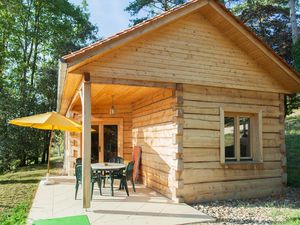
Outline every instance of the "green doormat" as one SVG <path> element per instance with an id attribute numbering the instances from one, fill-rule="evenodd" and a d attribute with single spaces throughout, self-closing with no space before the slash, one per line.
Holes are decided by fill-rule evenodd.
<path id="1" fill-rule="evenodd" d="M 45 219 L 34 221 L 32 225 L 90 225 L 90 223 L 87 216 L 85 215 L 81 215 L 79 216 L 75 216 L 59 218 L 47 219 Z"/>

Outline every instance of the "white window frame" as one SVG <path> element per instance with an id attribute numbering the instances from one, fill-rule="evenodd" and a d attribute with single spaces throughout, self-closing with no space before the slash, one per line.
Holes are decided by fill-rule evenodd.
<path id="1" fill-rule="evenodd" d="M 227 107 L 220 107 L 220 161 L 222 164 L 229 163 L 236 163 L 263 162 L 263 156 L 262 135 L 262 109 L 254 109 L 252 108 L 246 109 Z M 239 135 L 240 129 L 238 125 L 240 117 L 246 117 L 250 118 L 250 147 L 251 157 L 240 157 L 240 140 Z M 234 129 L 235 133 L 235 158 L 225 158 L 225 144 L 224 127 L 224 123 L 225 117 L 233 117 L 235 121 Z"/>

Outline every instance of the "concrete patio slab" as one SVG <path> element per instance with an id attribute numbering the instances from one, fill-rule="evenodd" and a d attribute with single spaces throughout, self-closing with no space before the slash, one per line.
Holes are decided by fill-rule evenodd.
<path id="1" fill-rule="evenodd" d="M 92 225 L 115 225 L 120 224 L 125 225 L 129 224 L 133 225 L 138 224 L 148 225 L 153 224 L 167 225 L 197 223 L 201 223 L 214 221 L 214 219 L 183 203 L 176 203 L 154 191 L 141 185 L 137 185 L 135 194 L 131 187 L 129 198 L 123 190 L 117 190 L 117 184 L 114 192 L 115 196 L 110 196 L 110 189 L 108 183 L 107 187 L 102 189 L 103 194 L 101 197 L 96 184 L 90 210 L 85 211 L 82 207 L 82 196 L 79 190 L 77 201 L 74 198 L 74 178 L 67 177 L 56 178 L 56 185 L 44 185 L 40 183 L 31 209 L 28 218 L 28 224 L 31 224 L 34 220 L 69 216 L 78 215 L 87 215 Z"/>

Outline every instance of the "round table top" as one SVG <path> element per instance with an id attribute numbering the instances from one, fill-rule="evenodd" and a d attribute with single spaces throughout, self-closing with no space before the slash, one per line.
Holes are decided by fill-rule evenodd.
<path id="1" fill-rule="evenodd" d="M 121 163 L 94 163 L 92 164 L 91 165 L 92 169 L 95 170 L 118 170 L 122 169 L 126 167 L 126 165 Z"/>

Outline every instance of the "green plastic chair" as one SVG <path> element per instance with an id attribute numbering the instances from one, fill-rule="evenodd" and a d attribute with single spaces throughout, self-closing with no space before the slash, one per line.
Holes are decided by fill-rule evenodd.
<path id="1" fill-rule="evenodd" d="M 108 161 L 111 163 L 124 163 L 124 159 L 121 157 L 117 156 L 112 158 Z"/>
<path id="2" fill-rule="evenodd" d="M 119 189 L 120 190 L 124 188 L 125 188 L 128 197 L 129 195 L 129 194 L 127 182 L 128 181 L 130 180 L 131 181 L 134 192 L 136 192 L 135 185 L 133 179 L 133 174 L 134 162 L 132 161 L 130 162 L 129 162 L 126 168 L 124 173 L 123 174 L 118 172 L 114 173 L 113 176 L 112 183 L 113 181 L 113 179 L 118 179 L 120 180 L 120 184 Z"/>
<path id="3" fill-rule="evenodd" d="M 91 169 L 91 200 L 93 196 L 94 186 L 94 184 L 97 183 L 100 191 L 100 195 L 102 195 L 101 183 L 103 178 L 102 177 L 100 174 L 94 174 L 92 168 Z M 75 201 L 77 198 L 78 189 L 80 184 L 82 185 L 82 165 L 77 165 L 75 169 L 76 182 L 75 187 Z"/>

